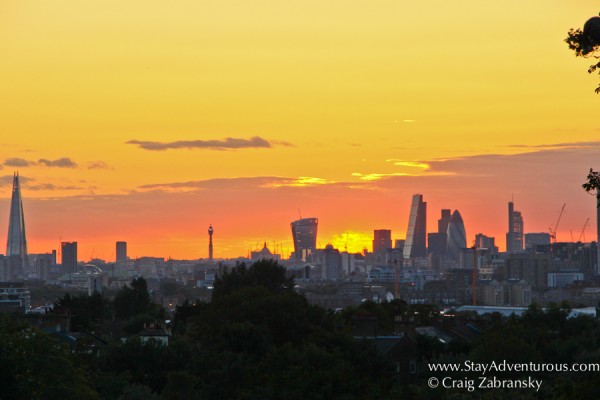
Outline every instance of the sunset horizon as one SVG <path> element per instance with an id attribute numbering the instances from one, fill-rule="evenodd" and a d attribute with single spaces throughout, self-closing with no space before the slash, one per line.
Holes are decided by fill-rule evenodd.
<path id="1" fill-rule="evenodd" d="M 600 147 L 595 76 L 585 73 L 590 61 L 575 58 L 564 42 L 569 28 L 578 28 L 598 10 L 596 2 L 544 2 L 485 4 L 472 0 L 451 4 L 441 1 L 419 4 L 381 0 L 367 7 L 357 2 L 306 3 L 185 2 L 171 7 L 158 2 L 80 2 L 65 0 L 50 4 L 9 1 L 0 6 L 0 47 L 7 61 L 0 65 L 2 84 L 0 170 L 0 241 L 6 236 L 13 173 L 20 173 L 29 253 L 60 251 L 60 241 L 78 241 L 80 260 L 115 260 L 115 241 L 127 241 L 130 258 L 149 256 L 178 259 L 208 258 L 208 226 L 214 226 L 214 258 L 245 257 L 265 244 L 287 257 L 293 250 L 290 223 L 302 216 L 319 218 L 318 248 L 330 244 L 353 253 L 371 249 L 374 229 L 391 229 L 393 239 L 405 239 L 412 194 L 421 193 L 427 203 L 427 232 L 435 232 L 441 209 L 459 210 L 465 223 L 468 247 L 478 232 L 495 238 L 497 247 L 505 249 L 507 203 L 514 199 L 515 209 L 522 212 L 526 232 L 548 232 L 556 223 L 563 203 L 567 206 L 557 231 L 557 241 L 597 240 L 595 200 L 580 187 L 590 168 L 599 169 Z"/>

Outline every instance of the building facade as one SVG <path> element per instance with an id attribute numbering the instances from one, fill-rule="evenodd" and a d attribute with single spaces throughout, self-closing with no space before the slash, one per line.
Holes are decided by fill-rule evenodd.
<path id="1" fill-rule="evenodd" d="M 392 245 L 391 230 L 381 229 L 379 230 L 374 230 L 373 249 L 373 254 L 376 264 L 385 263 L 387 258 L 387 253 L 392 249 Z"/>
<path id="2" fill-rule="evenodd" d="M 512 253 L 519 252 L 523 251 L 523 244 L 524 226 L 522 217 L 521 212 L 514 210 L 514 204 L 512 201 L 508 203 L 508 231 L 506 235 L 506 240 L 507 252 Z"/>
<path id="3" fill-rule="evenodd" d="M 128 260 L 127 253 L 127 243 L 123 241 L 117 241 L 116 244 L 116 262 L 118 263 L 122 263 L 127 261 Z"/>
<path id="4" fill-rule="evenodd" d="M 543 232 L 538 233 L 528 233 L 524 235 L 525 239 L 525 248 L 528 250 L 535 250 L 537 246 L 549 246 L 551 243 L 551 237 L 549 233 Z"/>
<path id="5" fill-rule="evenodd" d="M 426 257 L 426 241 L 427 237 L 426 226 L 426 209 L 427 203 L 423 201 L 423 196 L 420 194 L 415 194 L 412 198 L 409 221 L 404 249 L 404 259 L 409 259 L 419 257 Z"/>
<path id="6" fill-rule="evenodd" d="M 448 225 L 448 255 L 451 259 L 459 261 L 462 249 L 466 248 L 466 233 L 464 223 L 462 218 L 458 210 L 455 210 L 452 214 L 450 221 Z"/>
<path id="7" fill-rule="evenodd" d="M 77 242 L 61 242 L 62 268 L 63 275 L 72 274 L 76 273 L 78 264 L 77 259 Z"/>
<path id="8" fill-rule="evenodd" d="M 21 276 L 28 271 L 27 256 L 27 245 L 23 207 L 20 189 L 19 176 L 16 172 L 13 177 L 13 184 L 11 201 L 9 219 L 9 225 L 6 252 L 6 260 L 11 280 Z"/>
<path id="9" fill-rule="evenodd" d="M 316 249 L 318 222 L 318 218 L 305 218 L 291 222 L 291 227 L 294 245 L 294 251 L 293 258 L 300 260 L 307 260 L 311 255 L 315 253 Z"/>

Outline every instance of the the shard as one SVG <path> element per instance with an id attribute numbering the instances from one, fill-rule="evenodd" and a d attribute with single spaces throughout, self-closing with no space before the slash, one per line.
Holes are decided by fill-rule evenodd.
<path id="1" fill-rule="evenodd" d="M 15 274 L 22 273 L 26 266 L 27 256 L 27 247 L 25 227 L 24 214 L 20 189 L 19 178 L 18 173 L 14 173 L 13 186 L 9 219 L 9 228 L 8 233 L 6 255 L 14 266 L 19 272 L 13 270 Z"/>

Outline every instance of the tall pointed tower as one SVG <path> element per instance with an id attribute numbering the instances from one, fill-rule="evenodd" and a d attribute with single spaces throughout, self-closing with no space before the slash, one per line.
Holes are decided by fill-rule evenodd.
<path id="1" fill-rule="evenodd" d="M 213 243 L 212 238 L 214 230 L 213 229 L 212 225 L 211 223 L 208 230 L 209 236 L 209 266 L 212 266 L 213 262 Z"/>
<path id="2" fill-rule="evenodd" d="M 21 268 L 25 268 L 27 257 L 27 246 L 25 228 L 24 215 L 21 196 L 18 172 L 14 174 L 12 195 L 9 219 L 9 226 L 7 242 L 6 256 L 15 259 L 19 259 Z"/>

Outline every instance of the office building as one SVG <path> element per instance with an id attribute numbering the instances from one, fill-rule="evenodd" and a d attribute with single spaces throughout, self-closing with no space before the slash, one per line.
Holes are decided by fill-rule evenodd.
<path id="1" fill-rule="evenodd" d="M 549 233 L 543 232 L 538 233 L 528 233 L 524 235 L 525 241 L 525 248 L 528 250 L 536 250 L 537 246 L 550 246 L 551 242 L 551 237 Z"/>
<path id="2" fill-rule="evenodd" d="M 127 255 L 127 242 L 122 241 L 118 241 L 117 243 L 116 241 L 116 262 L 118 263 L 122 263 L 127 261 L 128 260 Z"/>
<path id="3" fill-rule="evenodd" d="M 510 253 L 520 252 L 523 251 L 523 239 L 524 227 L 522 215 L 519 211 L 515 211 L 513 202 L 512 201 L 508 203 L 508 231 L 506 235 L 506 244 L 507 252 Z"/>
<path id="4" fill-rule="evenodd" d="M 423 196 L 420 194 L 415 194 L 412 198 L 407 234 L 404 249 L 404 258 L 409 259 L 419 257 L 426 257 L 426 241 L 427 237 L 426 226 L 426 207 L 427 203 L 423 201 Z"/>
<path id="5" fill-rule="evenodd" d="M 498 254 L 499 250 L 497 246 L 495 244 L 495 238 L 493 237 L 489 237 L 481 233 L 480 233 L 476 235 L 475 240 L 475 246 L 479 249 L 488 249 L 490 254 L 494 255 Z"/>
<path id="6" fill-rule="evenodd" d="M 441 217 L 438 221 L 438 232 L 430 233 L 428 235 L 428 254 L 434 254 L 438 256 L 445 256 L 447 252 L 447 231 L 448 227 L 451 217 L 451 209 L 441 209 Z"/>
<path id="7" fill-rule="evenodd" d="M 381 229 L 379 230 L 374 230 L 373 249 L 373 253 L 378 254 L 384 254 L 387 250 L 392 248 L 391 230 Z"/>
<path id="8" fill-rule="evenodd" d="M 323 267 L 322 271 L 324 279 L 329 280 L 337 280 L 341 278 L 343 274 L 342 267 L 342 257 L 338 249 L 335 249 L 331 244 L 327 244 L 325 249 L 322 252 Z"/>
<path id="9" fill-rule="evenodd" d="M 61 242 L 62 269 L 63 276 L 64 275 L 77 273 L 77 242 Z"/>
<path id="10" fill-rule="evenodd" d="M 294 245 L 294 249 L 293 258 L 304 261 L 311 257 L 311 255 L 315 253 L 316 249 L 317 232 L 318 224 L 318 218 L 305 218 L 291 222 L 291 227 Z"/>

